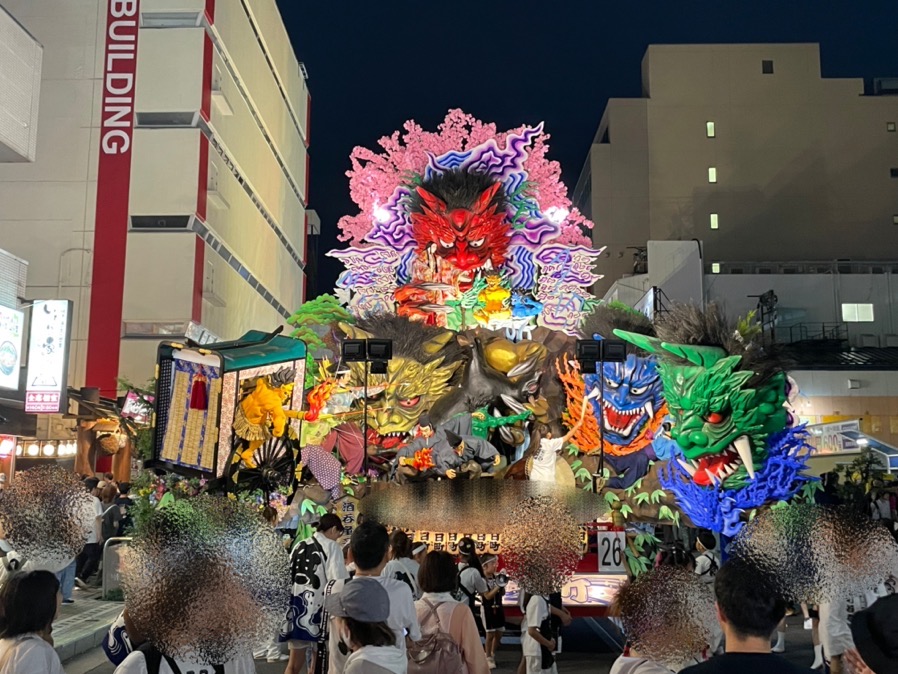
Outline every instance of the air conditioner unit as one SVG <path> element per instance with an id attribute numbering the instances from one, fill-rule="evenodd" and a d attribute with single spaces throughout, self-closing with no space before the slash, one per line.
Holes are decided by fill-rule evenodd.
<path id="1" fill-rule="evenodd" d="M 890 348 L 898 348 L 898 335 L 890 334 L 884 336 L 884 346 Z"/>
<path id="2" fill-rule="evenodd" d="M 859 345 L 862 347 L 872 347 L 874 348 L 879 347 L 879 339 L 878 335 L 872 334 L 860 334 L 859 337 Z"/>

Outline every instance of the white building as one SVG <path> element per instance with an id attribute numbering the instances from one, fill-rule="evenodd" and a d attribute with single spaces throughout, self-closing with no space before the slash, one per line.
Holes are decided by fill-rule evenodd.
<path id="1" fill-rule="evenodd" d="M 30 262 L 28 297 L 73 299 L 75 312 L 70 359 L 69 385 L 100 387 L 104 396 L 115 395 L 119 375 L 140 383 L 152 376 L 158 339 L 185 337 L 191 322 L 224 339 L 234 339 L 249 329 L 274 330 L 304 299 L 307 226 L 309 94 L 302 65 L 296 59 L 274 0 L 3 0 L 10 12 L 25 24 L 43 46 L 42 95 L 36 157 L 32 164 L 0 166 L 0 238 L 5 249 Z"/>
<path id="2" fill-rule="evenodd" d="M 609 99 L 573 197 L 576 205 L 596 222 L 595 243 L 608 246 L 599 293 L 633 269 L 633 250 L 652 240 L 701 241 L 707 270 L 730 263 L 898 259 L 898 80 L 879 79 L 865 91 L 864 80 L 821 78 L 818 44 L 765 44 L 761 45 L 650 45 L 642 62 L 643 97 L 634 99 Z"/>
<path id="3" fill-rule="evenodd" d="M 772 290 L 776 298 L 774 334 L 777 343 L 790 345 L 790 359 L 795 362 L 794 376 L 802 393 L 798 411 L 806 423 L 818 424 L 860 420 L 859 430 L 898 448 L 898 263 L 745 263 L 716 267 L 718 273 L 706 273 L 697 241 L 648 241 L 648 273 L 630 275 L 615 282 L 605 295 L 605 301 L 618 301 L 641 309 L 652 316 L 674 303 L 716 303 L 724 307 L 729 318 L 741 317 L 758 308 L 759 297 Z"/>
<path id="4" fill-rule="evenodd" d="M 37 130 L 43 49 L 36 39 L 4 7 L 0 5 L 0 163 L 34 161 L 37 142 Z"/>

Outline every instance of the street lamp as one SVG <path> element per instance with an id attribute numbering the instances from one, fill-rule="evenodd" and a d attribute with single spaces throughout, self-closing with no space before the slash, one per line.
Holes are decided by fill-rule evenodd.
<path id="1" fill-rule="evenodd" d="M 626 350 L 626 344 L 623 340 L 609 339 L 589 339 L 576 341 L 576 359 L 580 364 L 582 373 L 592 372 L 598 374 L 599 378 L 598 386 L 600 411 L 598 422 L 599 430 L 600 457 L 597 473 L 593 474 L 593 491 L 597 493 L 597 486 L 604 473 L 604 424 L 605 420 L 604 411 L 604 363 L 625 362 L 627 357 Z"/>
<path id="2" fill-rule="evenodd" d="M 369 365 L 371 374 L 386 374 L 388 361 L 392 358 L 392 340 L 386 339 L 345 339 L 341 345 L 341 357 L 344 362 L 358 362 L 363 363 L 364 372 L 363 379 L 363 422 L 362 426 L 363 440 L 363 474 L 367 477 L 368 467 L 367 434 L 368 430 L 368 385 Z"/>

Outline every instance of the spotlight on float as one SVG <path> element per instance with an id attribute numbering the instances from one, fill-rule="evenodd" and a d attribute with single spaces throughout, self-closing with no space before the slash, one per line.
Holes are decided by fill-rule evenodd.
<path id="1" fill-rule="evenodd" d="M 604 363 L 626 362 L 626 344 L 623 340 L 609 339 L 594 339 L 590 340 L 576 340 L 576 357 L 580 364 L 582 373 L 596 373 L 600 375 L 598 384 L 599 402 L 599 409 L 603 410 L 599 420 L 599 457 L 598 472 L 593 475 L 593 483 L 594 493 L 599 491 L 599 482 L 603 479 L 604 469 Z"/>
<path id="2" fill-rule="evenodd" d="M 383 375 L 387 373 L 388 362 L 392 357 L 392 340 L 382 339 L 345 339 L 341 345 L 341 357 L 344 362 L 359 362 L 364 364 L 363 387 L 363 426 L 362 430 L 364 441 L 367 446 L 368 426 L 368 385 L 369 365 L 370 363 L 370 373 Z M 363 455 L 363 472 L 367 475 L 367 461 L 368 454 L 366 450 Z"/>
<path id="3" fill-rule="evenodd" d="M 388 361 L 392 359 L 392 340 L 384 339 L 369 339 L 367 346 L 368 360 L 371 364 L 371 374 L 386 374 Z"/>

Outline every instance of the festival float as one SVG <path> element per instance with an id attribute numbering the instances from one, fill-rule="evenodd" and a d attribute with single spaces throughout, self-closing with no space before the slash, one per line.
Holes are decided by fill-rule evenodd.
<path id="1" fill-rule="evenodd" d="M 718 308 L 676 307 L 654 322 L 625 305 L 599 303 L 591 292 L 602 250 L 592 246 L 592 223 L 571 205 L 556 162 L 547 159 L 548 136 L 538 124 L 504 132 L 454 109 L 434 133 L 412 123 L 379 141 L 380 149 L 354 148 L 349 190 L 360 212 L 341 218 L 339 238 L 347 247 L 327 253 L 345 265 L 334 292 L 306 303 L 289 320 L 293 335 L 251 333 L 236 342 L 207 345 L 164 343 L 159 351 L 154 467 L 203 481 L 206 489 L 259 494 L 259 505 L 290 498 L 305 516 L 327 509 L 342 515 L 348 535 L 360 512 L 414 533 L 415 539 L 452 552 L 462 536 L 472 536 L 480 549 L 502 553 L 513 576 L 547 592 L 564 584 L 567 605 L 588 612 L 605 607 L 623 578 L 647 570 L 658 543 L 650 525 L 666 524 L 709 528 L 729 538 L 761 508 L 813 488 L 801 474 L 809 450 L 789 404 L 797 392 L 774 354 L 767 351 L 751 318 L 731 325 Z M 582 357 L 578 343 L 616 343 L 620 357 L 596 363 Z"/>

